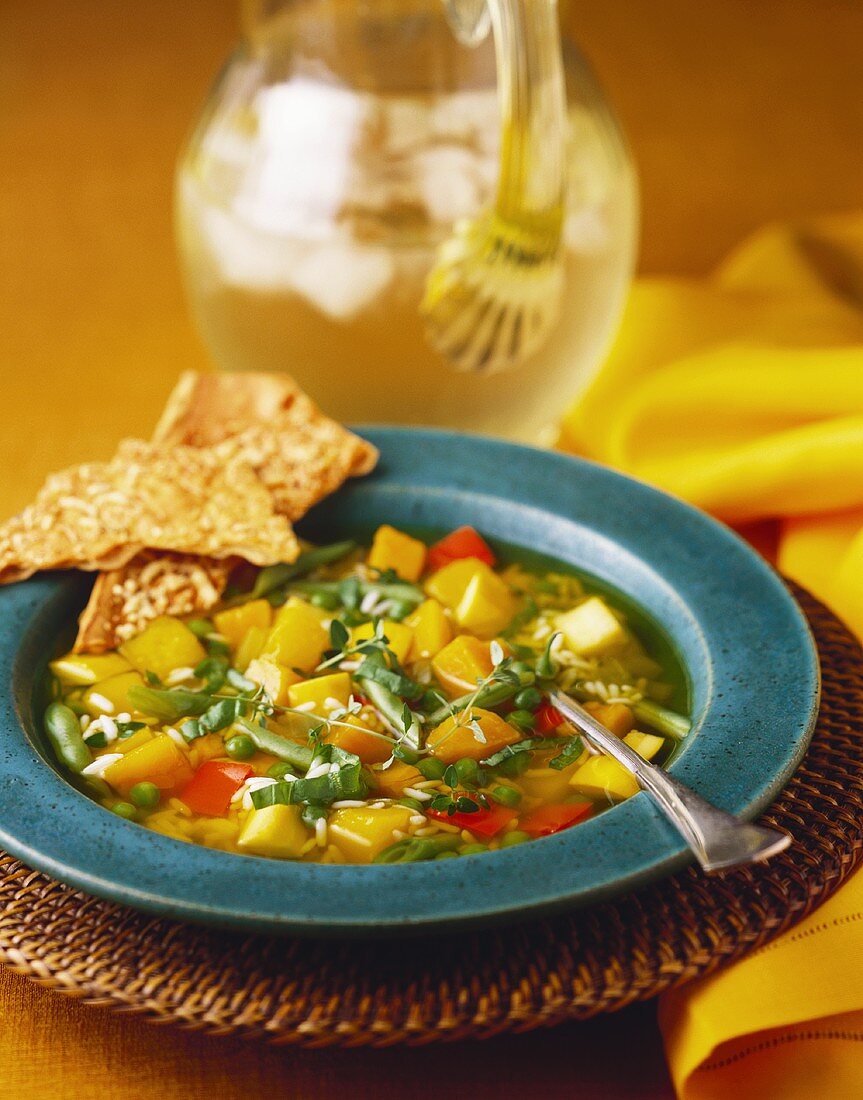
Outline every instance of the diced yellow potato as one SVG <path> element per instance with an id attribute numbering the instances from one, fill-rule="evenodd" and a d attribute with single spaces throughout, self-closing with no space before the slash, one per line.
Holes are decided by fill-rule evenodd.
<path id="1" fill-rule="evenodd" d="M 455 609 L 456 620 L 460 627 L 484 638 L 492 638 L 507 626 L 515 614 L 516 602 L 508 587 L 488 566 L 483 566 L 474 574 Z"/>
<path id="2" fill-rule="evenodd" d="M 335 811 L 329 821 L 329 836 L 348 861 L 356 863 L 369 863 L 382 851 L 395 841 L 394 830 L 406 830 L 413 811 L 405 807 L 394 806 L 375 810 L 364 808 L 347 808 Z"/>
<path id="3" fill-rule="evenodd" d="M 248 602 L 234 608 L 230 608 L 217 613 L 213 617 L 216 630 L 225 637 L 232 649 L 236 649 L 249 629 L 253 627 L 268 631 L 272 618 L 272 607 L 266 599 L 256 599 Z"/>
<path id="4" fill-rule="evenodd" d="M 397 799 L 403 797 L 405 787 L 413 787 L 415 783 L 424 779 L 417 768 L 405 762 L 396 760 L 385 770 L 373 771 L 377 792 L 384 796 Z"/>
<path id="5" fill-rule="evenodd" d="M 413 631 L 413 641 L 409 656 L 413 660 L 434 657 L 452 640 L 452 627 L 443 607 L 437 599 L 429 598 L 422 603 L 405 621 Z"/>
<path id="6" fill-rule="evenodd" d="M 633 731 L 624 737 L 624 741 L 646 760 L 652 760 L 663 747 L 665 742 L 663 737 L 638 731 Z"/>
<path id="7" fill-rule="evenodd" d="M 93 717 L 103 714 L 113 715 L 124 712 L 133 712 L 135 708 L 128 698 L 128 690 L 134 686 L 142 686 L 144 682 L 139 672 L 129 671 L 109 678 L 88 689 L 84 694 L 82 700 L 84 706 Z"/>
<path id="8" fill-rule="evenodd" d="M 463 758 L 481 760 L 495 753 L 506 746 L 522 739 L 524 735 L 495 713 L 474 706 L 469 712 L 449 717 L 429 734 L 427 745 L 435 757 L 448 764 Z M 484 741 L 477 739 L 475 732 L 468 723 L 476 720 L 484 736 Z"/>
<path id="9" fill-rule="evenodd" d="M 531 767 L 520 776 L 517 781 L 526 795 L 544 802 L 561 802 L 570 792 L 570 781 L 579 767 L 582 760 L 590 756 L 585 752 L 581 758 L 564 769 L 558 770 L 546 767 Z"/>
<path id="10" fill-rule="evenodd" d="M 446 692 L 454 698 L 476 689 L 477 681 L 486 677 L 491 673 L 493 667 L 489 643 L 467 635 L 458 635 L 439 652 L 432 660 L 432 670 Z"/>
<path id="11" fill-rule="evenodd" d="M 291 597 L 278 611 L 264 646 L 263 655 L 274 657 L 277 663 L 287 668 L 311 671 L 320 661 L 323 653 L 329 646 L 329 638 L 317 609 L 296 597 Z"/>
<path id="12" fill-rule="evenodd" d="M 227 757 L 224 738 L 220 733 L 212 733 L 201 736 L 190 742 L 188 749 L 190 763 L 194 771 L 208 760 Z M 266 767 L 261 770 L 266 771 Z"/>
<path id="13" fill-rule="evenodd" d="M 388 525 L 382 525 L 376 532 L 366 561 L 370 567 L 381 571 L 392 570 L 400 577 L 411 582 L 416 581 L 422 573 L 426 556 L 426 547 L 424 543 Z"/>
<path id="14" fill-rule="evenodd" d="M 235 667 L 244 673 L 252 661 L 261 655 L 266 641 L 268 630 L 253 625 L 243 636 L 235 651 L 234 660 Z"/>
<path id="15" fill-rule="evenodd" d="M 627 644 L 629 637 L 626 630 L 600 597 L 593 596 L 570 611 L 559 615 L 556 622 L 557 627 L 563 634 L 568 646 L 576 655 L 588 657 L 618 651 Z"/>
<path id="16" fill-rule="evenodd" d="M 154 738 L 154 732 L 149 728 L 145 728 L 135 732 L 127 738 L 123 739 L 119 739 L 111 745 L 111 752 L 118 752 L 124 754 L 128 754 Z"/>
<path id="17" fill-rule="evenodd" d="M 389 758 L 392 749 L 391 742 L 371 731 L 356 718 L 349 717 L 344 720 L 345 724 L 332 725 L 325 741 L 355 755 L 365 764 L 369 765 L 382 762 Z"/>
<path id="18" fill-rule="evenodd" d="M 148 625 L 143 632 L 120 646 L 120 653 L 140 672 L 151 671 L 163 679 L 174 669 L 182 667 L 196 667 L 206 656 L 206 652 L 197 638 L 182 621 L 169 616 L 161 616 Z"/>
<path id="19" fill-rule="evenodd" d="M 105 771 L 104 778 L 114 788 L 124 794 L 139 782 L 150 781 L 164 791 L 177 791 L 192 777 L 192 771 L 187 755 L 168 735 L 157 736 L 124 755 L 122 759 L 110 765 Z"/>
<path id="20" fill-rule="evenodd" d="M 445 606 L 453 610 L 457 607 L 471 581 L 479 571 L 490 569 L 486 564 L 475 558 L 464 558 L 452 562 L 434 573 L 425 583 L 425 592 L 431 597 L 436 599 Z"/>
<path id="21" fill-rule="evenodd" d="M 337 672 L 301 681 L 289 687 L 288 692 L 289 706 L 296 707 L 312 702 L 316 713 L 325 714 L 326 710 L 325 704 L 328 699 L 334 699 L 343 706 L 347 705 L 351 692 L 351 679 L 347 672 Z"/>
<path id="22" fill-rule="evenodd" d="M 585 709 L 603 725 L 617 736 L 623 738 L 634 728 L 634 716 L 631 710 L 627 705 L 618 703 L 606 704 L 595 702 L 589 702 L 585 704 Z"/>
<path id="23" fill-rule="evenodd" d="M 246 677 L 264 688 L 272 702 L 279 706 L 288 705 L 289 691 L 292 686 L 300 681 L 300 677 L 290 669 L 267 657 L 259 657 L 252 661 L 245 671 Z"/>
<path id="24" fill-rule="evenodd" d="M 386 620 L 383 623 L 384 634 L 388 639 L 388 648 L 392 650 L 400 663 L 405 663 L 413 640 L 413 632 L 411 628 L 403 623 Z M 356 644 L 361 641 L 371 639 L 374 635 L 374 623 L 362 624 L 351 631 L 351 644 Z"/>
<path id="25" fill-rule="evenodd" d="M 69 653 L 51 662 L 49 666 L 52 673 L 66 686 L 90 685 L 119 674 L 130 669 L 129 662 L 118 653 L 95 655 Z"/>
<path id="26" fill-rule="evenodd" d="M 238 847 L 249 854 L 286 859 L 299 858 L 302 849 L 310 835 L 302 822 L 300 808 L 295 805 L 276 804 L 253 810 L 244 825 L 237 841 Z"/>
<path id="27" fill-rule="evenodd" d="M 637 793 L 640 788 L 631 774 L 621 765 L 609 757 L 602 755 L 593 756 L 576 770 L 570 781 L 570 786 L 577 791 L 592 798 L 610 797 L 615 801 L 621 801 Z"/>

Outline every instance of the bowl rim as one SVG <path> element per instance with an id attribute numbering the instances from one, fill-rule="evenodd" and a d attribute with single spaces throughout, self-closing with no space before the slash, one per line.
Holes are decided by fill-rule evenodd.
<path id="1" fill-rule="evenodd" d="M 738 816 L 752 818 L 772 802 L 796 769 L 809 743 L 817 714 L 820 681 L 816 646 L 802 612 L 776 573 L 731 530 L 675 497 L 585 459 L 480 436 L 431 429 L 359 428 L 382 451 L 379 471 L 347 486 L 312 512 L 308 524 L 338 524 L 340 514 L 360 517 L 377 508 L 380 523 L 390 507 L 396 524 L 425 509 L 449 517 L 453 527 L 487 511 L 496 537 L 544 523 L 542 553 L 593 553 L 585 570 L 611 582 L 621 575 L 647 587 L 636 594 L 619 587 L 704 665 L 692 670 L 696 720 L 686 748 L 671 763 L 670 772 Z M 84 599 L 89 581 L 80 574 L 45 574 L 0 591 L 6 627 L 0 639 L 0 677 L 12 690 L 0 699 L 0 765 L 8 779 L 0 788 L 0 845 L 24 862 L 78 889 L 160 915 L 250 930 L 312 935 L 373 935 L 450 930 L 469 924 L 517 920 L 583 905 L 638 887 L 684 866 L 690 859 L 686 846 L 642 793 L 572 830 L 481 857 L 409 865 L 323 866 L 234 855 L 178 841 L 112 816 L 47 765 L 40 753 L 32 693 L 51 629 Z M 735 692 L 734 711 L 721 700 Z"/>

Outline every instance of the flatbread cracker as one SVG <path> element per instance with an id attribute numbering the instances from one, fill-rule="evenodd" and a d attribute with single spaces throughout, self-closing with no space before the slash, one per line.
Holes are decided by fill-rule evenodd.
<path id="1" fill-rule="evenodd" d="M 219 603 L 238 558 L 219 560 L 206 557 L 145 551 L 120 569 L 99 573 L 87 605 L 79 620 L 79 629 L 74 648 L 75 652 L 100 653 L 113 649 L 140 632 L 150 622 L 162 615 L 181 616 L 202 615 Z"/>
<path id="2" fill-rule="evenodd" d="M 85 570 L 112 569 L 123 565 L 145 548 L 223 558 L 238 556 L 259 565 L 295 560 L 300 548 L 287 518 L 276 514 L 271 495 L 253 468 L 238 455 L 218 455 L 211 449 L 184 447 L 167 448 L 127 439 L 110 462 L 85 464 L 50 476 L 34 504 L 0 528 L 0 584 L 23 579 L 40 570 L 73 567 Z"/>
<path id="3" fill-rule="evenodd" d="M 276 511 L 295 522 L 313 506 L 336 490 L 348 478 L 368 473 L 377 465 L 377 449 L 324 414 L 290 377 L 254 373 L 234 374 L 200 374 L 186 372 L 172 394 L 154 435 L 155 442 L 213 448 L 223 461 L 240 459 L 250 464 L 271 493 Z"/>

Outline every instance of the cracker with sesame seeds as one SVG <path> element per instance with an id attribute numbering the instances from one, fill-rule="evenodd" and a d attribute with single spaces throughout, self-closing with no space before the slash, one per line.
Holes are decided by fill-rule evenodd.
<path id="1" fill-rule="evenodd" d="M 40 570 L 73 567 L 86 570 L 119 568 L 145 548 L 222 558 L 241 557 L 259 566 L 295 559 L 300 550 L 289 521 L 275 511 L 272 496 L 254 470 L 240 455 L 217 455 L 213 450 L 179 446 L 168 448 L 127 439 L 109 463 L 90 463 L 50 476 L 32 506 L 0 527 L 0 584 L 23 579 Z"/>
<path id="2" fill-rule="evenodd" d="M 315 504 L 336 490 L 347 478 L 368 473 L 375 467 L 379 454 L 373 446 L 321 412 L 289 376 L 255 373 L 233 374 L 201 374 L 186 371 L 175 388 L 153 436 L 156 442 L 213 448 L 225 462 L 238 457 L 251 464 L 272 495 L 277 512 L 296 521 Z"/>
<path id="3" fill-rule="evenodd" d="M 220 601 L 231 573 L 239 562 L 237 558 L 219 559 L 190 555 L 144 551 L 120 569 L 100 573 L 81 618 L 73 652 L 100 653 L 115 648 L 144 629 L 148 623 L 163 615 L 178 616 L 203 615 Z"/>

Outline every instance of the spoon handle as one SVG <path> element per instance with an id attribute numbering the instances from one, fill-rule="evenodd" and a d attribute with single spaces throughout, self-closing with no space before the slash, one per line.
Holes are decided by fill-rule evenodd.
<path id="1" fill-rule="evenodd" d="M 614 759 L 630 772 L 684 838 L 705 871 L 712 872 L 767 859 L 788 847 L 792 838 L 778 830 L 740 821 L 707 801 L 664 771 L 647 761 L 600 723 L 574 699 L 562 692 L 555 690 L 549 693 L 550 702 L 577 728 L 590 743 Z"/>

